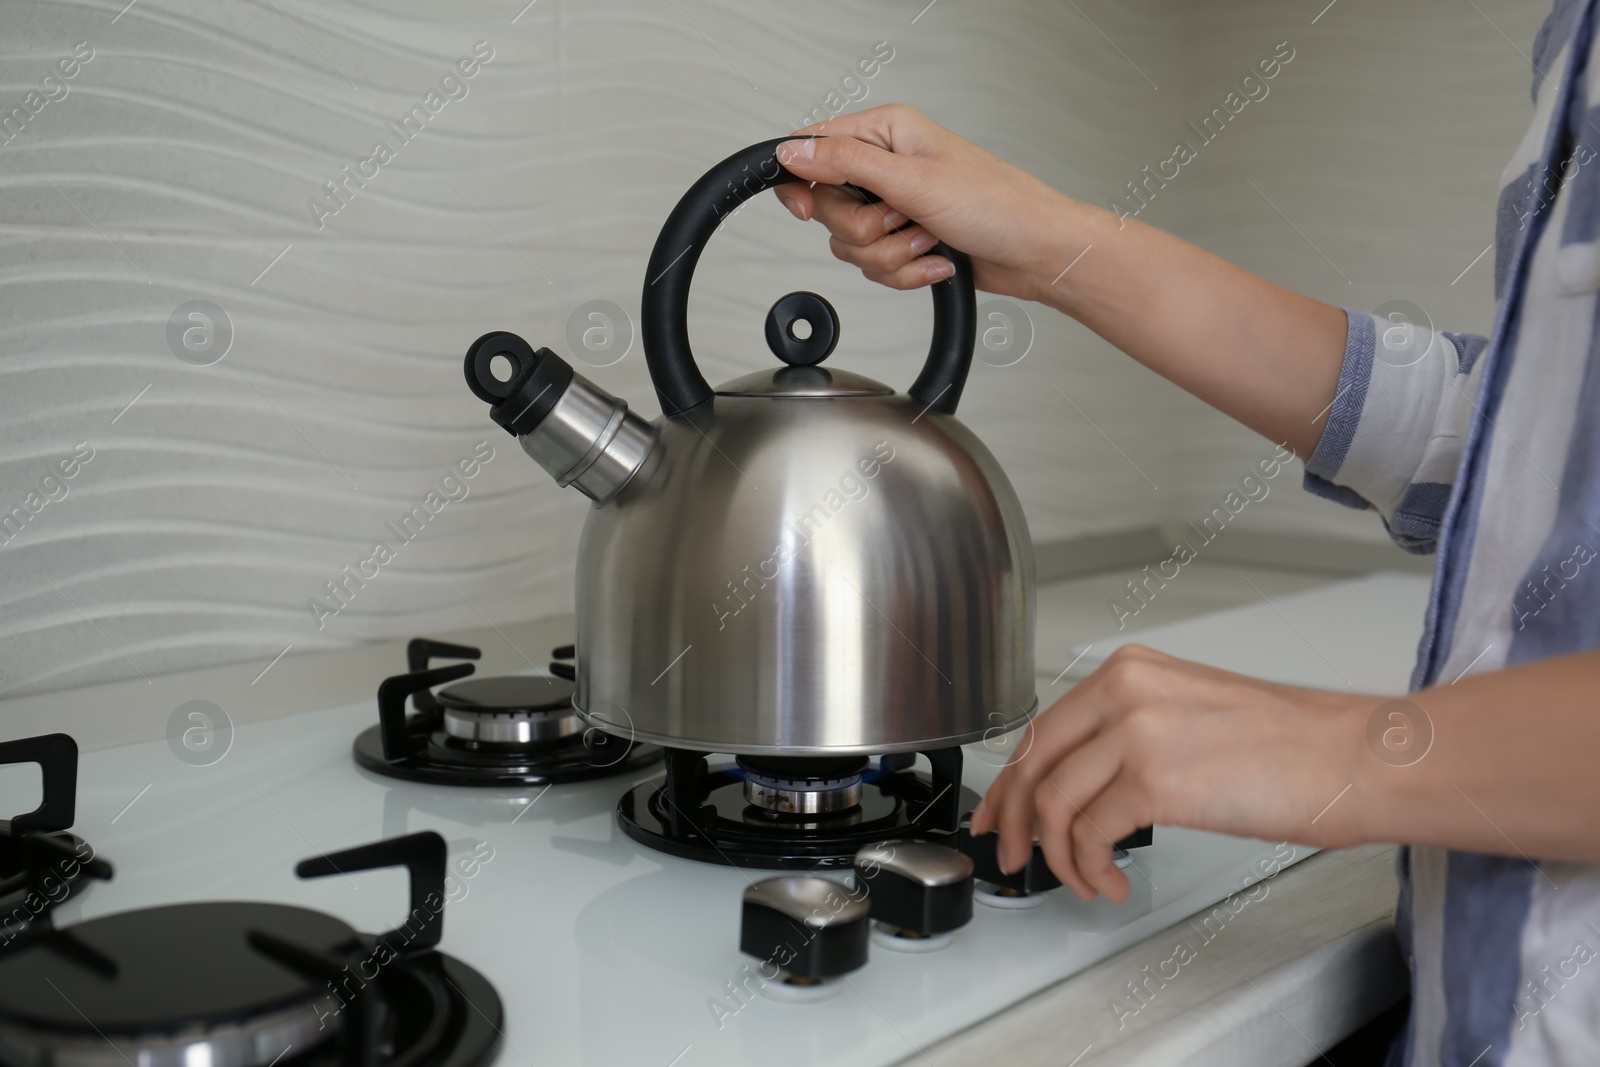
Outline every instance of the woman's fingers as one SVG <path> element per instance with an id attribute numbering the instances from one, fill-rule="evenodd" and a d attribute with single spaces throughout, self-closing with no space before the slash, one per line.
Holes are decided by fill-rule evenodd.
<path id="1" fill-rule="evenodd" d="M 1110 780 L 1102 763 L 1096 775 L 1082 771 L 1105 747 L 1097 747 L 1108 735 L 1117 747 L 1110 751 L 1126 752 L 1129 745 L 1147 742 L 1143 728 L 1130 736 L 1124 728 L 1131 718 L 1145 724 L 1152 708 L 1171 700 L 1169 674 L 1179 662 L 1138 646 L 1128 646 L 1116 652 L 1037 720 L 1030 747 L 1003 771 L 985 814 L 1000 834 L 999 855 L 1004 869 L 1013 870 L 1025 864 L 1031 851 L 1035 826 L 1043 822 L 1043 811 L 1054 805 L 1056 829 L 1065 831 L 1077 810 L 1067 810 L 1071 804 L 1084 805 Z"/>
<path id="2" fill-rule="evenodd" d="M 927 151 L 934 142 L 955 137 L 909 105 L 890 103 L 861 111 L 839 115 L 796 131 L 798 135 L 814 135 L 824 137 L 852 137 L 899 153 L 918 154 Z"/>
<path id="3" fill-rule="evenodd" d="M 848 244 L 859 246 L 869 245 L 905 226 L 910 219 L 885 201 L 865 199 L 858 190 L 848 188 L 820 185 L 812 189 L 815 204 L 814 217 L 826 227 L 833 236 Z"/>
<path id="4" fill-rule="evenodd" d="M 946 257 L 926 255 L 938 242 L 938 238 L 919 226 L 909 226 L 905 215 L 881 203 L 863 204 L 847 190 L 791 184 L 778 187 L 777 192 L 788 211 L 803 220 L 814 218 L 824 224 L 831 232 L 830 247 L 836 258 L 860 269 L 868 279 L 894 289 L 914 289 L 952 276 L 954 267 Z"/>
<path id="5" fill-rule="evenodd" d="M 1118 655 L 1076 686 L 1033 722 L 1030 743 L 1004 769 L 989 792 L 984 820 L 1000 833 L 999 853 L 1002 865 L 1013 870 L 1025 863 L 1032 847 L 1034 823 L 1033 800 L 1042 782 L 1065 760 L 1086 743 L 1136 699 L 1136 680 L 1130 680 L 1125 665 L 1134 655 Z"/>
<path id="6" fill-rule="evenodd" d="M 836 258 L 859 268 L 866 274 L 892 274 L 931 250 L 937 243 L 937 238 L 920 226 L 910 226 L 902 230 L 881 236 L 870 244 L 851 244 L 835 236 L 830 239 L 830 248 Z"/>
<path id="7" fill-rule="evenodd" d="M 997 832 L 1000 866 L 1013 872 L 1026 863 L 1036 839 L 1052 871 L 1079 896 L 1102 894 L 1115 901 L 1125 900 L 1131 884 L 1113 861 L 1114 844 L 1141 826 L 1159 822 L 1273 840 L 1305 828 L 1300 812 L 1308 795 L 1332 795 L 1350 776 L 1347 771 L 1324 769 L 1327 761 L 1342 764 L 1341 748 L 1372 699 L 1291 689 L 1192 664 L 1140 648 L 1118 652 L 1035 722 L 1034 736 L 995 780 L 972 824 L 974 833 Z M 1308 775 L 1327 780 L 1327 787 L 1304 788 Z"/>
<path id="8" fill-rule="evenodd" d="M 1036 822 L 1035 801 L 1039 783 L 1053 769 L 1042 761 L 1030 764 L 1027 773 L 1016 763 L 1007 766 L 992 784 L 984 802 L 984 826 L 980 830 L 975 821 L 974 832 L 994 832 L 998 834 L 997 859 L 1002 869 L 1009 872 L 1020 869 L 1030 856 L 1035 837 Z"/>
<path id="9" fill-rule="evenodd" d="M 854 185 L 870 190 L 883 199 L 897 205 L 921 193 L 925 180 L 917 157 L 895 152 L 852 136 L 829 136 L 791 140 L 778 145 L 776 158 L 790 173 L 808 182 L 817 182 L 830 186 Z"/>
<path id="10" fill-rule="evenodd" d="M 877 141 L 859 139 L 838 128 L 832 136 L 783 142 L 776 151 L 779 162 L 809 184 L 788 183 L 774 191 L 786 208 L 799 219 L 820 221 L 830 232 L 835 257 L 861 269 L 871 280 L 898 289 L 915 288 L 949 276 L 954 270 L 946 260 L 914 265 L 938 240 L 925 229 L 911 226 L 904 198 L 913 196 L 925 182 L 914 156 L 895 153 L 882 133 L 865 126 L 859 132 Z M 870 189 L 882 200 L 868 200 L 859 190 Z M 879 116 L 862 123 L 886 121 Z"/>
<path id="11" fill-rule="evenodd" d="M 868 271 L 864 272 L 864 276 L 874 282 L 899 290 L 912 290 L 942 280 L 952 275 L 955 267 L 944 257 L 931 256 L 920 258 L 891 273 L 879 274 Z"/>
<path id="12" fill-rule="evenodd" d="M 1113 733 L 1103 732 L 1059 762 L 1034 790 L 1031 799 L 1038 827 L 1039 843 L 1051 870 L 1082 899 L 1092 899 L 1098 888 L 1080 867 L 1080 855 L 1075 843 L 1076 835 L 1092 825 L 1085 822 L 1085 808 L 1116 779 L 1123 760 L 1120 739 Z"/>
<path id="13" fill-rule="evenodd" d="M 1014 773 L 1008 768 L 1008 780 L 1003 791 L 996 793 L 992 790 L 990 800 L 991 817 L 999 837 L 997 844 L 997 859 L 1003 871 L 1014 872 L 1025 866 L 1031 856 L 1036 837 L 1037 818 L 1036 803 L 1039 776 Z"/>
<path id="14" fill-rule="evenodd" d="M 894 202 L 904 182 L 885 175 L 910 176 L 915 169 L 907 165 L 947 133 L 913 109 L 893 104 L 839 116 L 798 132 L 817 137 L 787 141 L 779 145 L 776 158 L 806 183 L 779 186 L 775 192 L 788 210 L 803 222 L 819 216 L 817 197 L 847 197 L 857 206 L 862 202 L 858 193 L 840 188 L 847 180 Z M 880 219 L 890 218 L 874 236 L 903 226 L 908 209 L 901 203 L 902 212 L 883 204 L 874 209 Z M 848 237 L 830 225 L 836 236 Z"/>
<path id="15" fill-rule="evenodd" d="M 1004 773 L 991 784 L 989 789 L 972 813 L 970 828 L 971 834 L 980 835 L 992 832 L 995 827 L 994 811 L 1000 802 L 1004 792 Z"/>
<path id="16" fill-rule="evenodd" d="M 1143 814 L 1146 801 L 1128 775 L 1120 773 L 1114 781 L 1085 807 L 1073 827 L 1071 844 L 1074 865 L 1078 873 L 1097 892 L 1118 903 L 1125 900 L 1130 887 L 1130 879 L 1114 862 L 1114 843 L 1152 820 Z"/>
<path id="17" fill-rule="evenodd" d="M 866 201 L 858 191 L 841 187 L 789 183 L 775 187 L 775 193 L 788 210 L 799 219 L 820 221 L 837 239 L 851 245 L 861 246 L 868 245 L 905 226 L 909 220 L 906 215 L 883 201 Z"/>
<path id="18" fill-rule="evenodd" d="M 797 183 L 789 183 L 775 187 L 774 191 L 780 201 L 791 214 L 801 221 L 809 221 L 815 214 L 814 192 L 809 186 Z"/>
<path id="19" fill-rule="evenodd" d="M 775 193 L 796 218 L 821 221 L 841 243 L 865 247 L 913 220 L 972 259 L 975 285 L 987 291 L 1036 300 L 1043 282 L 1058 275 L 1066 261 L 1061 253 L 1076 240 L 1063 238 L 1064 227 L 1077 217 L 1072 200 L 905 106 L 888 105 L 832 118 L 778 143 L 776 157 L 796 181 L 778 188 Z M 897 288 L 914 288 L 929 281 L 916 270 L 945 271 L 943 264 L 911 269 L 902 264 L 878 263 L 860 267 L 872 279 Z M 861 190 L 869 190 L 882 201 L 863 205 Z M 1074 246 L 1067 258 L 1082 250 Z"/>

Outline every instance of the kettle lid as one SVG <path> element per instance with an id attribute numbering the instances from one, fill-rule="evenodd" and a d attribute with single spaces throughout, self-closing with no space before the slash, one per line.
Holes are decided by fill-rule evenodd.
<path id="1" fill-rule="evenodd" d="M 815 366 L 787 366 L 776 369 L 756 371 L 720 385 L 716 390 L 718 396 L 753 397 L 855 397 L 892 395 L 895 391 L 885 384 L 852 372 Z"/>

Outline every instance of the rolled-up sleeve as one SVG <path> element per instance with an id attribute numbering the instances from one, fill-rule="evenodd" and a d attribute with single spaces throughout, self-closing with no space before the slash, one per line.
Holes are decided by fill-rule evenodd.
<path id="1" fill-rule="evenodd" d="M 1396 544 L 1418 555 L 1434 551 L 1441 520 L 1451 497 L 1477 390 L 1486 338 L 1437 332 L 1420 325 L 1393 322 L 1347 308 L 1347 339 L 1340 377 L 1321 438 L 1305 465 L 1305 489 L 1351 507 L 1377 509 Z"/>

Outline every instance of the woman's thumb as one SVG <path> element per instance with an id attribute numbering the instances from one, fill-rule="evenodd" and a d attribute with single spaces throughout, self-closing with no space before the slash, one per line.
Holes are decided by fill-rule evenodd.
<path id="1" fill-rule="evenodd" d="M 779 145 L 776 154 L 777 161 L 799 178 L 831 185 L 854 184 L 871 190 L 882 198 L 892 200 L 900 192 L 908 160 L 851 136 L 834 136 L 789 140 Z"/>

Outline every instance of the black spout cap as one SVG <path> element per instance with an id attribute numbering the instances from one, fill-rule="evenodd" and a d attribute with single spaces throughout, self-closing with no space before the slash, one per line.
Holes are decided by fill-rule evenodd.
<path id="1" fill-rule="evenodd" d="M 478 398 L 491 405 L 490 417 L 509 433 L 519 437 L 531 432 L 550 412 L 571 383 L 574 371 L 567 362 L 547 348 L 534 349 L 521 337 L 509 332 L 495 331 L 478 338 L 467 350 L 464 367 L 467 384 Z M 493 366 L 496 357 L 503 357 L 511 365 L 510 377 L 503 381 L 494 375 Z"/>

